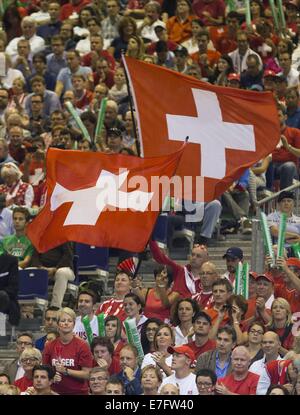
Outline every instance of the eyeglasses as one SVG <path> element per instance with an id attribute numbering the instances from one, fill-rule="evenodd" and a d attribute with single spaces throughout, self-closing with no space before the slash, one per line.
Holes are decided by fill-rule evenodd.
<path id="1" fill-rule="evenodd" d="M 36 357 L 31 357 L 29 358 L 25 358 L 21 359 L 21 363 L 25 363 L 28 362 L 32 363 L 38 360 Z"/>
<path id="2" fill-rule="evenodd" d="M 263 331 L 251 329 L 249 332 L 249 333 L 254 334 L 262 335 L 265 333 Z"/>
<path id="3" fill-rule="evenodd" d="M 21 345 L 27 346 L 31 346 L 34 344 L 31 342 L 21 341 L 17 341 L 17 345 L 23 346 Z"/>

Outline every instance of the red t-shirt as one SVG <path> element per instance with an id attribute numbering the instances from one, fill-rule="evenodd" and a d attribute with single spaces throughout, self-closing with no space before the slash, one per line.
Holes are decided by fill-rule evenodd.
<path id="1" fill-rule="evenodd" d="M 280 149 L 275 149 L 272 154 L 272 161 L 275 162 L 279 162 L 284 163 L 282 162 L 292 161 L 297 164 L 298 164 L 298 158 L 292 154 L 287 150 L 285 148 L 281 147 Z M 286 127 L 282 133 L 287 139 L 288 143 L 289 144 L 296 148 L 300 148 L 300 133 L 299 129 L 290 127 Z"/>
<path id="2" fill-rule="evenodd" d="M 150 289 L 148 292 L 144 309 L 144 315 L 149 318 L 157 318 L 163 321 L 171 319 L 170 318 L 170 307 L 165 307 L 162 303 L 161 299 L 156 297 L 154 289 Z"/>
<path id="3" fill-rule="evenodd" d="M 19 388 L 21 392 L 25 392 L 28 387 L 32 387 L 33 385 L 33 381 L 25 376 L 22 377 L 14 382 L 14 385 L 18 387 Z"/>
<path id="4" fill-rule="evenodd" d="M 283 284 L 275 284 L 274 289 L 274 294 L 275 298 L 276 298 L 280 297 L 285 299 L 289 302 L 291 309 L 292 313 L 295 313 L 300 311 L 300 293 L 298 290 L 294 289 L 289 289 Z"/>
<path id="5" fill-rule="evenodd" d="M 213 301 L 213 299 L 212 292 L 208 293 L 205 293 L 202 291 L 192 296 L 192 299 L 196 300 L 198 304 L 199 304 L 201 309 L 208 308 Z"/>
<path id="6" fill-rule="evenodd" d="M 218 379 L 218 384 L 224 384 L 231 392 L 236 393 L 240 395 L 256 395 L 256 390 L 259 378 L 259 375 L 249 372 L 248 373 L 245 379 L 241 380 L 235 380 L 233 374 L 228 375 L 223 378 Z"/>
<path id="7" fill-rule="evenodd" d="M 103 57 L 106 59 L 111 70 L 114 70 L 116 65 L 114 57 L 111 54 L 105 50 L 102 51 L 98 53 L 99 57 Z M 92 62 L 92 56 L 91 52 L 89 52 L 82 57 L 82 62 L 83 66 L 87 66 L 90 67 Z"/>
<path id="8" fill-rule="evenodd" d="M 203 353 L 212 350 L 216 348 L 216 342 L 213 340 L 207 340 L 207 342 L 203 345 L 199 347 L 197 346 L 196 345 L 195 341 L 188 343 L 188 347 L 192 349 L 195 355 L 195 358 L 198 359 L 198 357 Z"/>
<path id="9" fill-rule="evenodd" d="M 87 343 L 83 340 L 75 336 L 74 336 L 71 342 L 67 344 L 62 344 L 59 338 L 58 338 L 46 344 L 43 354 L 43 363 L 54 367 L 60 359 L 65 367 L 71 370 L 80 370 L 84 367 L 91 368 L 93 367 L 93 357 Z M 88 395 L 88 381 L 75 378 L 76 377 L 62 375 L 62 380 L 58 383 L 54 383 L 52 389 L 56 392 L 63 395 Z"/>
<path id="10" fill-rule="evenodd" d="M 62 6 L 60 16 L 60 20 L 62 21 L 67 20 L 69 16 L 71 16 L 73 12 L 76 12 L 78 14 L 83 7 L 91 3 L 90 0 L 81 0 L 78 5 L 74 5 L 70 2 L 67 3 Z"/>
<path id="11" fill-rule="evenodd" d="M 112 298 L 111 299 L 104 301 L 97 309 L 95 314 L 97 315 L 103 312 L 106 318 L 109 315 L 117 316 L 122 322 L 127 318 L 127 316 L 124 309 L 123 300 L 119 300 Z"/>
<path id="12" fill-rule="evenodd" d="M 212 18 L 217 18 L 221 16 L 225 17 L 225 2 L 222 0 L 215 0 L 211 2 L 208 3 L 203 0 L 194 0 L 193 5 L 193 10 L 195 13 L 202 21 L 206 26 L 210 26 L 211 24 L 210 20 L 207 19 L 203 13 L 204 12 L 209 12 Z"/>

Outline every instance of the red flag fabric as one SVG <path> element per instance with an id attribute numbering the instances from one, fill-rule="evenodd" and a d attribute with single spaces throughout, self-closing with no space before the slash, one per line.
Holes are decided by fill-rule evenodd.
<path id="1" fill-rule="evenodd" d="M 245 169 L 272 152 L 280 139 L 280 129 L 275 100 L 271 92 L 258 92 L 215 86 L 165 68 L 126 57 L 124 61 L 130 82 L 138 118 L 139 135 L 141 140 L 142 154 L 146 157 L 172 153 L 188 135 L 189 141 L 176 173 L 184 178 L 193 178 L 192 190 L 186 179 L 184 199 L 207 201 L 215 199 L 226 190 L 235 179 L 239 178 Z M 201 178 L 196 189 L 196 177 Z"/>
<path id="2" fill-rule="evenodd" d="M 120 154 L 109 154 L 51 149 L 47 153 L 47 194 L 46 203 L 43 209 L 27 228 L 27 234 L 33 244 L 39 252 L 45 252 L 67 241 L 74 241 L 96 246 L 120 248 L 135 252 L 143 251 L 148 241 L 162 204 L 168 190 L 157 186 L 155 179 L 163 176 L 172 177 L 186 145 L 178 151 L 169 155 L 144 159 Z"/>

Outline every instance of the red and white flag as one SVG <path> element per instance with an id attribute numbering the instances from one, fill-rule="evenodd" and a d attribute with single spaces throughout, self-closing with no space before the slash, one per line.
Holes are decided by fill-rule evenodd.
<path id="1" fill-rule="evenodd" d="M 270 92 L 258 92 L 215 86 L 165 68 L 126 57 L 124 61 L 130 82 L 138 118 L 138 124 L 143 156 L 148 157 L 171 153 L 177 150 L 188 135 L 188 144 L 176 173 L 185 179 L 185 199 L 210 201 L 222 194 L 235 179 L 239 178 L 245 169 L 272 152 L 281 138 L 275 99 Z M 193 187 L 187 183 L 192 176 Z M 197 190 L 195 184 L 197 176 L 199 179 Z"/>
<path id="2" fill-rule="evenodd" d="M 96 246 L 119 248 L 135 252 L 143 251 L 148 241 L 163 201 L 169 191 L 159 186 L 159 180 L 163 175 L 170 179 L 173 175 L 186 145 L 176 152 L 168 155 L 150 158 L 141 158 L 119 154 L 109 154 L 51 149 L 47 153 L 47 196 L 44 208 L 27 228 L 27 234 L 33 244 L 39 252 L 44 252 L 67 241 L 74 241 Z"/>

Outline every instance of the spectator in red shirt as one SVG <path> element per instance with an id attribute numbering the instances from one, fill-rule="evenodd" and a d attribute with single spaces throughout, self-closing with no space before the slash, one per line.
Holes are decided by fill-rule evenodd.
<path id="1" fill-rule="evenodd" d="M 193 321 L 193 325 L 195 340 L 187 345 L 193 350 L 196 360 L 203 353 L 207 351 L 215 349 L 216 344 L 215 341 L 209 339 L 209 334 L 211 327 L 211 318 L 204 312 L 200 311 L 194 316 Z"/>
<path id="2" fill-rule="evenodd" d="M 288 258 L 286 262 L 284 258 L 280 258 L 275 262 L 282 269 L 282 275 L 281 273 L 283 283 L 279 283 L 275 282 L 274 294 L 276 298 L 281 297 L 287 300 L 290 305 L 292 313 L 297 313 L 300 309 L 300 260 L 297 258 Z"/>
<path id="3" fill-rule="evenodd" d="M 193 9 L 196 14 L 201 18 L 206 26 L 211 26 L 222 25 L 224 20 L 225 14 L 225 2 L 222 0 L 193 0 Z"/>
<path id="4" fill-rule="evenodd" d="M 205 262 L 202 266 L 200 272 L 200 278 L 202 287 L 201 291 L 196 293 L 192 298 L 196 300 L 201 308 L 209 307 L 209 306 L 213 301 L 212 288 L 212 284 L 219 278 L 216 268 L 215 264 L 211 262 Z"/>
<path id="5" fill-rule="evenodd" d="M 14 382 L 14 385 L 18 387 L 21 392 L 25 392 L 27 388 L 32 387 L 33 385 L 33 373 L 32 371 L 35 365 L 41 364 L 42 358 L 41 352 L 35 348 L 31 347 L 25 349 L 20 356 L 21 365 L 24 370 L 24 376 Z"/>
<path id="6" fill-rule="evenodd" d="M 88 109 L 93 97 L 93 93 L 89 90 L 85 88 L 86 80 L 85 75 L 75 74 L 72 77 L 72 82 L 73 90 L 75 98 L 75 102 L 76 108 L 78 108 L 82 110 L 84 110 Z"/>
<path id="7" fill-rule="evenodd" d="M 62 6 L 61 11 L 60 20 L 62 21 L 67 20 L 69 16 L 70 16 L 74 13 L 77 13 L 77 15 L 80 11 L 85 5 L 90 4 L 90 0 L 70 0 L 72 1 L 68 2 Z"/>
<path id="8" fill-rule="evenodd" d="M 114 356 L 114 347 L 111 341 L 108 337 L 102 337 L 94 337 L 91 346 L 91 351 L 93 355 L 94 359 L 93 364 L 94 367 L 98 367 L 106 369 L 109 373 L 110 376 L 119 373 L 121 369 L 120 367 L 120 363 L 119 359 Z"/>
<path id="9" fill-rule="evenodd" d="M 259 376 L 255 374 L 248 371 L 250 360 L 250 355 L 246 347 L 242 346 L 238 346 L 233 350 L 232 355 L 232 373 L 228 375 L 223 378 L 218 379 L 216 390 L 217 394 L 224 395 L 255 395 L 258 382 Z"/>

